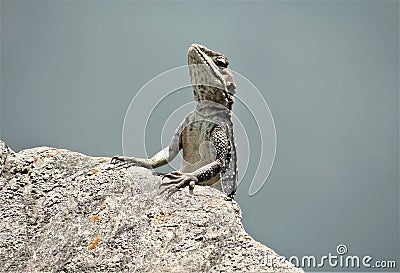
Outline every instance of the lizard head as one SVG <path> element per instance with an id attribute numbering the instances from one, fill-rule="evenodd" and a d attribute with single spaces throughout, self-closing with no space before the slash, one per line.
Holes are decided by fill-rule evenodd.
<path id="1" fill-rule="evenodd" d="M 236 87 L 232 73 L 228 68 L 229 62 L 226 56 L 220 53 L 211 50 L 199 44 L 193 44 L 189 47 L 188 54 L 188 62 L 191 80 L 194 91 L 194 96 L 196 101 L 212 101 L 221 104 L 229 109 L 231 109 L 234 99 L 234 95 L 236 91 Z"/>

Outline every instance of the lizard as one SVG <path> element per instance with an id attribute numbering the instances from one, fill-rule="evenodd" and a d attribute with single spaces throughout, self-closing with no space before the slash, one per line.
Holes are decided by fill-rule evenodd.
<path id="1" fill-rule="evenodd" d="M 114 164 L 121 162 L 128 165 L 133 164 L 151 169 L 163 166 L 175 158 L 179 151 L 183 149 L 183 160 L 180 170 L 163 175 L 160 187 L 166 187 L 163 191 L 168 190 L 170 195 L 187 186 L 192 195 L 195 185 L 212 186 L 220 190 L 233 200 L 236 192 L 238 175 L 236 146 L 234 137 L 232 117 L 232 107 L 236 90 L 236 85 L 232 73 L 228 67 L 229 63 L 228 58 L 222 54 L 198 44 L 192 44 L 188 50 L 188 65 L 195 100 L 197 104 L 194 110 L 188 114 L 175 131 L 169 145 L 149 159 L 123 156 L 114 156 L 110 162 Z"/>

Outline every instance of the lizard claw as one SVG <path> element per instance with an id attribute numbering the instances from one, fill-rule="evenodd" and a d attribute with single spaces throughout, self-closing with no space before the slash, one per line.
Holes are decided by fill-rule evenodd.
<path id="1" fill-rule="evenodd" d="M 162 179 L 163 181 L 166 177 L 167 178 L 171 180 L 172 179 L 176 179 L 180 178 L 183 174 L 183 173 L 179 171 L 175 171 L 167 174 L 162 175 Z M 164 185 L 169 185 L 167 184 L 171 182 L 167 182 L 165 183 L 160 184 L 160 187 Z"/>
<path id="2" fill-rule="evenodd" d="M 110 164 L 114 165 L 114 168 L 117 169 L 127 168 L 131 165 L 126 162 L 126 157 L 122 156 L 115 156 L 111 158 Z M 112 168 L 113 167 L 109 168 L 112 169 Z"/>
<path id="3" fill-rule="evenodd" d="M 168 190 L 168 196 L 170 196 L 174 193 L 187 186 L 189 186 L 189 191 L 192 195 L 195 185 L 197 184 L 198 180 L 196 176 L 190 173 L 184 173 L 177 171 L 171 173 L 163 175 L 162 179 L 164 182 L 164 178 L 169 180 L 160 184 L 159 188 L 166 186 L 165 187 L 159 194 L 161 194 Z"/>
<path id="4" fill-rule="evenodd" d="M 144 159 L 137 158 L 133 157 L 118 156 L 114 156 L 111 160 L 110 164 L 117 165 L 118 168 L 128 168 L 132 166 L 140 166 L 146 168 L 151 169 L 151 165 Z"/>
<path id="5" fill-rule="evenodd" d="M 112 158 L 110 163 L 112 164 L 115 164 L 125 161 L 126 158 L 122 156 L 115 156 L 113 157 Z"/>

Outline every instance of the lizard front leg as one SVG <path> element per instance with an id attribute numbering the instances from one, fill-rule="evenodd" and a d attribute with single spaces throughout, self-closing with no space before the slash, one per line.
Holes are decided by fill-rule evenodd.
<path id="1" fill-rule="evenodd" d="M 119 156 L 115 156 L 111 159 L 111 163 L 114 164 L 120 163 L 123 166 L 130 166 L 135 165 L 143 167 L 150 169 L 159 167 L 164 165 L 171 161 L 175 158 L 178 153 L 180 149 L 180 141 L 179 134 L 176 133 L 172 139 L 170 145 L 159 152 L 149 159 L 140 158 L 132 157 Z"/>
<path id="2" fill-rule="evenodd" d="M 132 157 L 118 156 L 114 156 L 111 161 L 112 164 L 115 164 L 120 163 L 127 166 L 135 165 L 150 169 L 152 168 L 156 168 L 164 165 L 171 161 L 178 154 L 179 150 L 180 149 L 175 149 L 170 147 L 172 146 L 170 145 L 159 152 L 149 159 L 140 158 Z"/>
<path id="3" fill-rule="evenodd" d="M 167 181 L 161 184 L 160 183 L 160 187 L 165 186 L 165 188 L 160 192 L 168 191 L 170 195 L 182 188 L 189 186 L 189 192 L 192 193 L 195 186 L 201 182 L 206 181 L 210 179 L 218 174 L 226 168 L 224 163 L 229 151 L 229 143 L 227 134 L 225 130 L 220 126 L 216 126 L 212 132 L 210 139 L 216 150 L 217 156 L 216 160 L 206 165 L 191 173 L 184 173 L 177 171 L 164 175 L 162 179 Z"/>

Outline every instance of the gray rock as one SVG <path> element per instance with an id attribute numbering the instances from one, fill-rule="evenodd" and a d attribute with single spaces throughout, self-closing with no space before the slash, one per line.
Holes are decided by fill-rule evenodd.
<path id="1" fill-rule="evenodd" d="M 119 168 L 110 164 L 110 158 L 91 157 L 67 150 L 42 147 L 25 150 L 15 154 L 0 140 L 0 271 L 27 272 L 135 272 L 241 272 L 245 271 L 260 272 L 303 272 L 267 247 L 255 241 L 245 232 L 241 223 L 241 213 L 239 205 L 217 190 L 209 187 L 196 187 L 193 196 L 186 189 L 176 193 L 169 198 L 164 194 L 159 195 L 160 178 L 148 170 L 139 167 Z"/>

